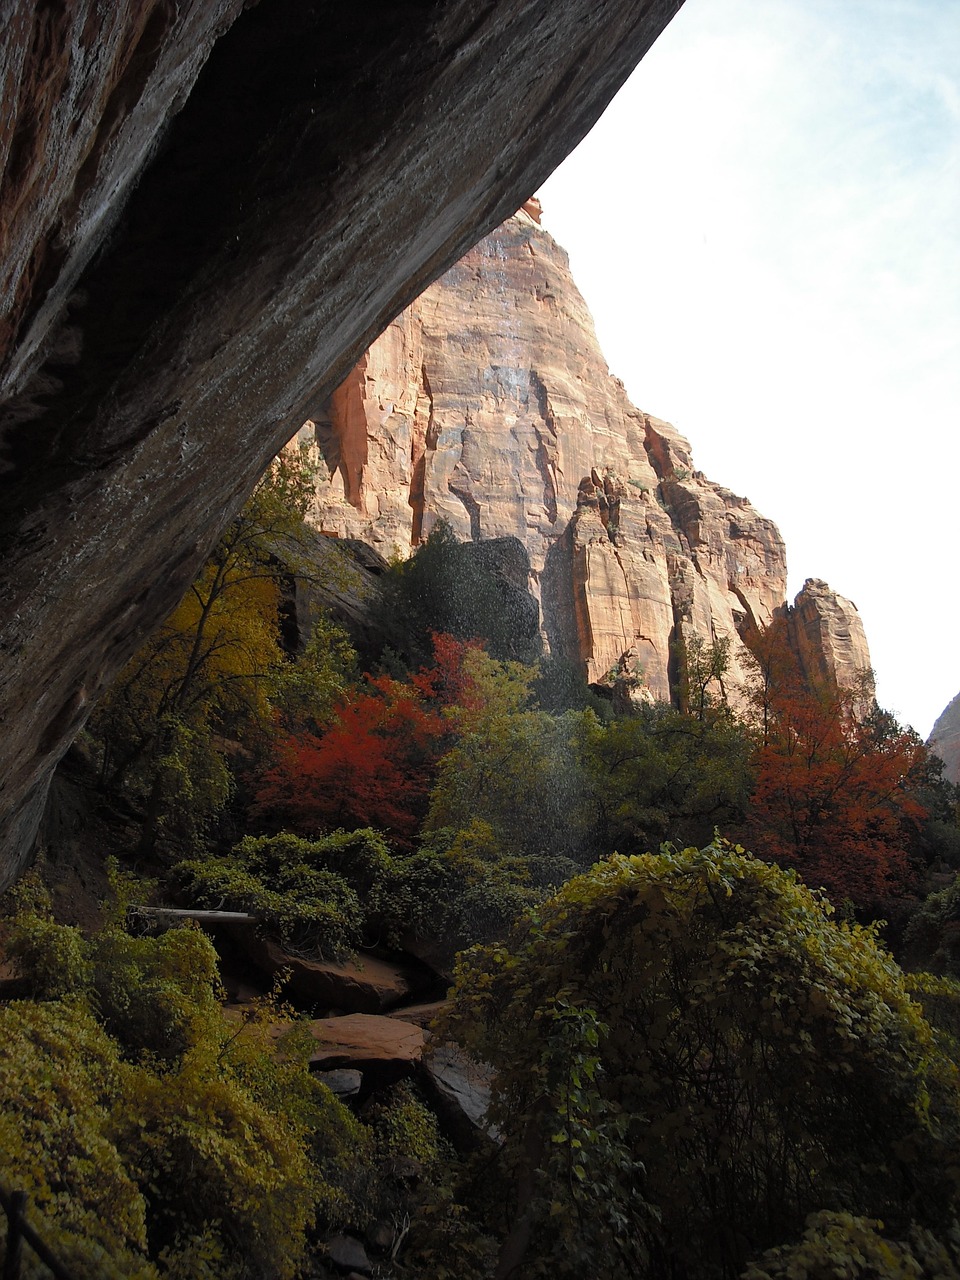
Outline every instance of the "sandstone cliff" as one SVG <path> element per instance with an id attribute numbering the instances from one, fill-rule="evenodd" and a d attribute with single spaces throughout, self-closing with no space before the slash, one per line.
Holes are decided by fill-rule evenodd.
<path id="1" fill-rule="evenodd" d="M 643 696 L 670 698 L 677 640 L 726 638 L 730 645 L 729 691 L 735 699 L 745 674 L 742 632 L 748 625 L 765 626 L 785 603 L 786 557 L 777 527 L 736 494 L 696 471 L 688 444 L 673 427 L 634 407 L 605 364 L 586 305 L 571 276 L 567 255 L 539 225 L 539 204 L 530 201 L 423 293 L 372 346 L 330 400 L 323 415 L 300 432 L 323 457 L 313 521 L 330 535 L 363 538 L 386 554 L 407 554 L 441 517 L 466 541 L 513 535 L 526 544 L 531 560 L 531 589 L 541 602 L 545 635 L 552 650 L 580 661 L 590 682 L 604 682 L 617 673 L 640 676 Z M 820 583 L 808 583 L 796 604 L 794 631 L 808 667 L 847 682 L 870 660 L 856 610 Z"/>
<path id="2" fill-rule="evenodd" d="M 872 693 L 872 678 L 870 656 L 864 629 L 855 604 L 836 593 L 821 579 L 807 579 L 792 608 L 787 611 L 788 632 L 793 650 L 799 657 L 803 671 L 812 682 L 831 681 L 848 688 L 855 687 L 862 679 L 867 682 L 866 692 Z"/>
<path id="3" fill-rule="evenodd" d="M 960 693 L 948 705 L 937 719 L 928 742 L 930 749 L 944 761 L 943 776 L 950 782 L 960 785 Z"/>

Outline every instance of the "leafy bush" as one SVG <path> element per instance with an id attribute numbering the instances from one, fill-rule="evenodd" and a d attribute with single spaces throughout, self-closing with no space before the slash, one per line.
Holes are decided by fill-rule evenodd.
<path id="1" fill-rule="evenodd" d="M 359 895 L 372 894 L 380 880 L 390 874 L 392 861 L 382 838 L 368 828 L 354 833 L 338 832 L 313 842 L 287 833 L 266 837 L 246 837 L 226 856 L 181 862 L 175 869 L 175 878 L 184 894 L 197 906 L 247 911 L 260 917 L 263 930 L 276 936 L 291 952 L 338 959 L 360 944 L 364 915 Z"/>
<path id="2" fill-rule="evenodd" d="M 504 935 L 519 914 L 542 895 L 526 887 L 522 863 L 502 859 L 489 826 L 476 819 L 464 830 L 446 828 L 431 834 L 418 853 L 397 862 L 395 876 L 384 885 L 374 902 L 387 939 L 398 946 L 406 936 L 435 944 L 438 959 L 450 963 L 458 950 Z"/>
<path id="3" fill-rule="evenodd" d="M 114 1116 L 126 1082 L 117 1047 L 81 1004 L 19 1002 L 0 1008 L 0 1167 L 4 1184 L 26 1191 L 29 1197 L 28 1219 L 66 1267 L 83 1276 L 154 1278 L 157 1273 L 147 1260 L 146 1202 L 134 1174 L 116 1146 Z M 27 1276 L 45 1276 L 48 1272 L 27 1253 Z"/>
<path id="4" fill-rule="evenodd" d="M 896 1232 L 951 1222 L 960 1168 L 960 1095 L 956 1070 L 906 989 L 903 975 L 869 929 L 834 922 L 830 907 L 789 874 L 717 841 L 709 847 L 610 860 L 569 883 L 517 932 L 513 942 L 468 954 L 461 961 L 450 1028 L 467 1050 L 497 1069 L 495 1117 L 503 1132 L 501 1216 L 510 1223 L 501 1243 L 500 1275 L 512 1264 L 526 1276 L 583 1274 L 568 1239 L 588 1227 L 598 1243 L 590 1274 L 611 1279 L 644 1265 L 655 1275 L 736 1275 L 751 1257 L 798 1234 L 807 1215 L 824 1207 L 882 1219 Z M 555 1148 L 568 1152 L 572 1181 L 560 1178 Z M 568 1191 L 582 1181 L 603 1191 L 572 1198 Z M 571 1067 L 564 1087 L 558 1071 L 564 1060 Z M 626 1265 L 625 1249 L 647 1255 Z"/>
<path id="5" fill-rule="evenodd" d="M 926 969 L 938 974 L 960 976 L 960 876 L 945 888 L 928 896 L 912 916 L 905 929 L 903 945 L 905 958 L 910 967 Z"/>
<path id="6" fill-rule="evenodd" d="M 406 1081 L 399 1083 L 384 1099 L 379 1099 L 371 1111 L 370 1117 L 382 1167 L 398 1177 L 427 1175 L 435 1170 L 441 1155 L 441 1145 L 436 1117 L 418 1096 L 410 1083 Z"/>
<path id="7" fill-rule="evenodd" d="M 960 1280 L 960 1235 L 953 1230 L 945 1241 L 924 1228 L 912 1227 L 907 1241 L 890 1240 L 883 1233 L 883 1223 L 845 1213 L 822 1212 L 809 1216 L 803 1237 L 797 1244 L 778 1247 L 767 1252 L 744 1272 L 742 1280 L 917 1280 L 921 1277 L 935 1277 L 939 1280 Z"/>
<path id="8" fill-rule="evenodd" d="M 225 1024 L 219 1002 L 215 955 L 209 941 L 196 930 L 174 930 L 157 938 L 130 938 L 114 922 L 89 940 L 34 913 L 13 926 L 19 963 L 37 995 L 58 998 L 18 1002 L 0 1009 L 0 1180 L 31 1194 L 31 1220 L 64 1263 L 80 1276 L 191 1280 L 253 1280 L 264 1275 L 291 1280 L 304 1261 L 308 1232 L 317 1220 L 328 1228 L 363 1222 L 379 1182 L 373 1137 L 308 1070 L 312 1037 L 292 1027 L 277 1046 L 272 1028 L 284 1021 L 284 1010 L 268 1006 L 262 1018 L 236 1028 Z M 60 981 L 51 981 L 54 964 L 62 955 L 69 958 Z"/>

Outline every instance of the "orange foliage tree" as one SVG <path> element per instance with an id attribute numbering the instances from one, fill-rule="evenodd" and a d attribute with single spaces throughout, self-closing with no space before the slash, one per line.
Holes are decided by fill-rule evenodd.
<path id="1" fill-rule="evenodd" d="M 825 887 L 833 899 L 875 908 L 885 899 L 908 892 L 915 876 L 909 857 L 927 813 L 915 794 L 927 773 L 927 749 L 912 730 L 903 728 L 874 702 L 869 672 L 855 688 L 841 688 L 835 682 L 806 680 L 786 642 L 784 626 L 777 622 L 754 640 L 755 677 L 751 696 L 757 731 L 756 783 L 744 837 L 767 858 L 795 868 L 809 885 Z"/>
<path id="2" fill-rule="evenodd" d="M 259 820 L 307 835 L 335 829 L 370 826 L 389 832 L 400 845 L 409 845 L 422 823 L 439 759 L 449 742 L 449 724 L 442 714 L 444 707 L 469 698 L 468 679 L 463 670 L 463 658 L 469 646 L 446 635 L 434 635 L 434 663 L 403 682 L 385 675 L 367 676 L 365 686 L 348 692 L 335 707 L 332 725 L 319 735 L 305 730 L 286 735 L 276 747 L 271 765 L 262 773 L 256 795 L 255 813 Z"/>

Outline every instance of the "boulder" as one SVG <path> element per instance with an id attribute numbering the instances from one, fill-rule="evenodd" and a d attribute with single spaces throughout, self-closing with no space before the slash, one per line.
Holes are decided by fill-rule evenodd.
<path id="1" fill-rule="evenodd" d="M 251 935 L 247 944 L 250 958 L 270 975 L 289 968 L 291 975 L 286 989 L 292 998 L 301 1004 L 362 1013 L 377 1013 L 390 1009 L 426 986 L 429 980 L 409 967 L 366 953 L 358 954 L 354 960 L 340 962 L 308 959 L 290 953 L 274 940 Z"/>
<path id="2" fill-rule="evenodd" d="M 394 1068 L 409 1068 L 421 1061 L 427 1036 L 422 1028 L 385 1016 L 360 1013 L 315 1020 L 310 1024 L 311 1032 L 318 1044 L 310 1059 L 311 1065 L 322 1070 L 365 1067 L 372 1064 Z"/>
<path id="3" fill-rule="evenodd" d="M 340 1235 L 327 1242 L 327 1250 L 330 1260 L 334 1266 L 343 1271 L 368 1276 L 373 1273 L 373 1266 L 361 1241 L 352 1236 Z"/>
<path id="4" fill-rule="evenodd" d="M 354 1069 L 340 1069 L 331 1071 L 317 1073 L 317 1078 L 324 1084 L 337 1096 L 342 1099 L 356 1096 L 360 1090 L 363 1078 L 361 1072 Z"/>
<path id="5" fill-rule="evenodd" d="M 469 1058 L 456 1045 L 448 1044 L 429 1048 L 422 1060 L 422 1068 L 438 1114 L 451 1137 L 461 1146 L 473 1146 L 482 1135 L 497 1140 L 500 1135 L 487 1118 L 491 1097 L 492 1069 Z"/>

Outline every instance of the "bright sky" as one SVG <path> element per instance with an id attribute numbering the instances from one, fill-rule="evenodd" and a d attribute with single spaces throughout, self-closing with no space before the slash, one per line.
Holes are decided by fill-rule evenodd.
<path id="1" fill-rule="evenodd" d="M 960 0 L 688 0 L 588 138 L 541 189 L 545 227 L 570 253 L 573 273 L 594 315 L 603 352 L 638 407 L 673 422 L 692 442 L 696 464 L 777 522 L 788 547 L 791 599 L 807 577 L 821 577 L 860 608 L 877 674 L 879 701 L 926 736 L 935 718 L 960 688 L 960 442 Z"/>

